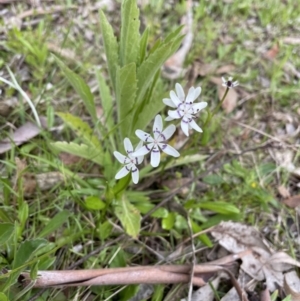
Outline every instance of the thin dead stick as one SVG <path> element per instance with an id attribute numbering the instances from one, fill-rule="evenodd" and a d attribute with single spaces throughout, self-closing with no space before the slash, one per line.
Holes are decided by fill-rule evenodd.
<path id="1" fill-rule="evenodd" d="M 140 284 L 154 284 L 187 283 L 190 281 L 191 267 L 190 265 L 164 265 L 162 266 L 146 266 L 89 270 L 78 270 L 72 271 L 68 270 L 64 271 L 39 271 L 37 279 L 33 280 L 34 284 L 33 287 L 76 286 L 105 285 L 117 285 Z M 207 283 L 202 278 L 203 274 L 212 273 L 216 273 L 222 271 L 226 272 L 229 276 L 233 284 L 236 289 L 241 300 L 246 300 L 243 291 L 234 277 L 234 275 L 225 267 L 218 265 L 205 264 L 203 265 L 196 265 L 193 267 L 195 275 L 192 280 L 193 285 L 202 286 Z M 29 273 L 25 272 L 21 274 L 23 278 L 23 283 L 27 284 L 32 283 Z"/>
<path id="2" fill-rule="evenodd" d="M 73 9 L 77 9 L 78 7 L 74 5 L 67 6 L 55 5 L 46 10 L 42 8 L 33 9 L 23 12 L 17 16 L 18 18 L 22 19 L 33 16 L 49 14 L 60 12 L 64 10 Z"/>

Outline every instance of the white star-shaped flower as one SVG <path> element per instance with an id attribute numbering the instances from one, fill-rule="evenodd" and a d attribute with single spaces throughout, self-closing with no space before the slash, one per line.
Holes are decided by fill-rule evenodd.
<path id="1" fill-rule="evenodd" d="M 238 81 L 234 81 L 233 83 L 233 78 L 231 77 L 229 77 L 227 81 L 223 76 L 222 78 L 222 82 L 223 80 L 222 86 L 226 87 L 230 89 L 235 87 L 239 85 L 239 82 Z"/>
<path id="2" fill-rule="evenodd" d="M 192 128 L 198 132 L 202 132 L 202 130 L 197 124 L 194 120 L 195 118 L 195 114 L 199 112 L 207 106 L 207 102 L 201 102 L 193 104 L 194 102 L 199 96 L 201 92 L 201 87 L 196 88 L 192 87 L 190 88 L 186 97 L 183 89 L 180 84 L 176 83 L 175 87 L 176 93 L 173 91 L 170 92 L 170 99 L 166 98 L 162 100 L 166 105 L 177 109 L 168 111 L 168 116 L 165 120 L 170 121 L 176 119 L 181 119 L 181 126 L 182 130 L 186 136 L 189 136 L 189 129 Z"/>
<path id="3" fill-rule="evenodd" d="M 126 151 L 127 155 L 124 155 L 115 150 L 114 153 L 113 153 L 117 160 L 124 165 L 120 171 L 115 175 L 115 179 L 119 179 L 124 177 L 130 172 L 131 172 L 132 180 L 134 184 L 137 184 L 139 179 L 139 171 L 136 165 L 141 164 L 144 158 L 144 156 L 143 155 L 139 156 L 134 156 L 133 153 L 133 147 L 131 142 L 129 138 L 125 138 L 124 141 L 124 147 Z M 143 143 L 141 140 L 135 149 L 135 151 L 136 151 L 140 149 L 142 147 Z"/>
<path id="4" fill-rule="evenodd" d="M 139 149 L 132 154 L 135 156 L 142 156 L 150 152 L 151 152 L 151 158 L 150 162 L 153 167 L 157 167 L 160 162 L 160 150 L 171 156 L 176 157 L 180 156 L 179 152 L 165 142 L 173 135 L 176 129 L 175 125 L 170 125 L 163 131 L 163 124 L 161 115 L 156 115 L 153 127 L 153 137 L 149 134 L 141 130 L 136 130 L 136 135 L 143 141 L 147 143 Z"/>

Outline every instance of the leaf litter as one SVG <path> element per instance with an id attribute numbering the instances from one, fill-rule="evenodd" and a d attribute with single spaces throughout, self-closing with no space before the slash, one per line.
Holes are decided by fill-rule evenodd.
<path id="1" fill-rule="evenodd" d="M 278 288 L 283 288 L 284 286 L 285 272 L 292 270 L 295 267 L 300 267 L 300 263 L 284 252 L 274 250 L 254 227 L 232 222 L 223 222 L 213 229 L 211 234 L 216 238 L 219 244 L 229 252 L 234 253 L 250 250 L 251 252 L 242 257 L 241 270 L 248 275 L 251 279 L 248 283 L 254 282 L 258 284 L 260 282 L 265 282 L 267 288 L 270 292 L 274 292 Z M 248 284 L 244 283 L 246 288 Z"/>

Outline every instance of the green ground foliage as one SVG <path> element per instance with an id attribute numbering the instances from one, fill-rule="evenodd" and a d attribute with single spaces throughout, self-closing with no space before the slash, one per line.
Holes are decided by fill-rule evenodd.
<path id="1" fill-rule="evenodd" d="M 295 236 L 299 235 L 296 212 L 282 203 L 283 196 L 279 187 L 285 187 L 291 195 L 299 194 L 299 175 L 293 170 L 298 167 L 299 126 L 300 30 L 300 7 L 297 0 L 193 1 L 193 44 L 185 58 L 183 75 L 176 80 L 163 77 L 162 64 L 179 49 L 183 39 L 181 21 L 188 9 L 186 0 L 159 0 L 139 1 L 139 10 L 134 1 L 111 1 L 115 8 L 99 8 L 100 1 L 42 1 L 36 9 L 24 0 L 1 5 L 0 76 L 11 83 L 0 82 L 0 141 L 29 121 L 36 124 L 37 115 L 45 120 L 44 129 L 33 138 L 0 154 L 0 268 L 0 301 L 9 300 L 130 300 L 139 290 L 138 286 L 73 287 L 67 290 L 62 288 L 40 289 L 25 287 L 20 282 L 20 273 L 28 269 L 34 280 L 39 270 L 85 269 L 192 262 L 190 245 L 186 246 L 185 252 L 173 260 L 166 257 L 191 235 L 228 220 L 237 221 L 254 226 L 277 248 L 299 260 L 299 249 Z M 220 102 L 220 88 L 215 82 L 223 76 L 232 76 L 241 84 L 234 90 L 237 95 L 229 98 L 230 113 L 221 107 L 201 134 L 194 131 L 186 142 L 180 134 L 170 141 L 172 145 L 181 145 L 179 158 L 162 156 L 161 165 L 155 169 L 145 162 L 140 171 L 140 183 L 133 185 L 129 176 L 117 181 L 114 177 L 120 166 L 112 153 L 116 150 L 123 152 L 123 139 L 128 136 L 136 144 L 135 129 L 151 130 L 153 117 L 158 113 L 168 116 L 162 101 L 179 81 L 186 90 L 191 86 L 202 86 L 201 101 L 207 102 L 209 109 L 200 116 L 198 124 L 202 127 L 208 115 Z M 194 239 L 198 262 L 206 262 L 216 243 L 208 233 Z M 170 285 L 155 285 L 148 300 L 167 300 L 176 289 Z M 169 301 L 187 297 L 188 286 L 184 287 Z M 231 286 L 226 283 L 216 294 L 216 300 L 227 292 Z M 24 92 L 30 99 L 29 103 L 24 96 Z"/>

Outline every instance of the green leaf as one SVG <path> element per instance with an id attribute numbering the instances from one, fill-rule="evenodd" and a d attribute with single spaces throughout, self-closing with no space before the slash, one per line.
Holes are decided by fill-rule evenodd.
<path id="1" fill-rule="evenodd" d="M 60 60 L 55 56 L 54 57 L 55 59 L 60 68 L 74 89 L 79 95 L 83 101 L 94 123 L 98 122 L 97 121 L 96 111 L 93 94 L 91 92 L 89 87 L 82 78 L 71 70 Z"/>
<path id="2" fill-rule="evenodd" d="M 126 137 L 131 136 L 129 132 L 132 124 L 132 120 L 133 112 L 132 110 L 135 103 L 136 92 L 137 90 L 136 67 L 135 62 L 125 66 L 117 70 L 117 91 L 116 93 L 119 123 L 122 122 L 122 125 L 120 127 L 121 135 L 123 139 Z M 127 115 L 131 112 L 130 116 Z"/>
<path id="3" fill-rule="evenodd" d="M 56 114 L 70 127 L 76 132 L 77 136 L 84 140 L 85 143 L 93 146 L 97 148 L 99 149 L 97 150 L 102 150 L 102 147 L 98 137 L 94 135 L 93 131 L 89 125 L 80 118 L 69 113 L 62 113 L 60 112 Z"/>
<path id="4" fill-rule="evenodd" d="M 8 301 L 8 299 L 6 295 L 4 293 L 0 292 L 0 301 Z"/>
<path id="5" fill-rule="evenodd" d="M 172 40 L 177 38 L 181 32 L 184 26 L 185 25 L 182 25 L 180 26 L 175 30 L 169 34 L 168 35 L 165 39 L 164 42 L 168 42 L 172 41 Z"/>
<path id="6" fill-rule="evenodd" d="M 98 230 L 100 239 L 103 241 L 110 236 L 112 231 L 113 227 L 109 221 L 106 221 L 101 224 L 100 225 Z"/>
<path id="7" fill-rule="evenodd" d="M 85 144 L 79 144 L 72 142 L 69 143 L 65 142 L 57 142 L 49 144 L 59 151 L 66 152 L 94 162 L 102 166 L 103 164 L 103 156 L 100 150 L 98 149 Z"/>
<path id="8" fill-rule="evenodd" d="M 147 201 L 148 202 L 140 202 L 134 203 L 135 207 L 143 214 L 145 214 L 147 213 L 155 207 L 155 205 Z M 161 218 L 166 218 L 168 215 L 168 210 L 164 208 L 158 208 L 158 209 L 154 211 L 151 215 L 152 217 Z"/>
<path id="9" fill-rule="evenodd" d="M 116 71 L 118 64 L 118 44 L 115 36 L 114 35 L 112 27 L 109 23 L 103 11 L 100 11 L 100 22 L 101 30 L 103 38 L 105 53 L 106 55 L 109 74 L 111 79 L 114 90 L 116 89 Z"/>
<path id="10" fill-rule="evenodd" d="M 209 175 L 203 178 L 203 181 L 208 184 L 213 185 L 218 185 L 224 183 L 224 179 L 219 175 L 215 174 L 211 175 Z"/>
<path id="11" fill-rule="evenodd" d="M 131 175 L 129 172 L 129 174 L 119 180 L 115 186 L 113 188 L 113 193 L 117 198 L 119 194 L 120 196 L 122 192 L 125 191 L 129 184 L 131 180 Z"/>
<path id="12" fill-rule="evenodd" d="M 217 202 L 201 202 L 197 204 L 197 207 L 200 208 L 210 210 L 215 212 L 218 213 L 226 215 L 229 214 L 239 214 L 240 212 L 240 210 L 235 206 L 231 204 L 226 202 L 219 201 Z"/>
<path id="13" fill-rule="evenodd" d="M 23 265 L 26 265 L 27 262 L 35 256 L 39 249 L 46 245 L 47 241 L 44 239 L 36 239 L 34 240 L 28 240 L 21 243 L 18 250 L 17 250 L 15 258 L 14 256 L 13 266 L 12 264 L 13 269 L 15 269 Z"/>
<path id="14" fill-rule="evenodd" d="M 118 218 L 121 222 L 127 234 L 133 237 L 133 238 L 137 238 L 138 235 L 140 231 L 140 225 L 141 217 L 139 212 L 136 207 L 135 207 L 129 202 L 125 196 L 123 194 L 122 199 L 118 200 L 118 202 L 115 208 L 115 213 Z"/>
<path id="15" fill-rule="evenodd" d="M 106 204 L 100 199 L 96 196 L 90 196 L 85 199 L 85 205 L 88 210 L 100 210 L 106 207 Z"/>
<path id="16" fill-rule="evenodd" d="M 210 239 L 207 235 L 208 234 L 203 234 L 197 237 L 197 239 L 201 241 L 204 244 L 209 247 L 212 247 L 213 245 L 213 244 Z M 198 233 L 202 231 L 204 229 L 198 225 L 195 221 L 191 220 L 192 229 L 193 233 Z"/>
<path id="17" fill-rule="evenodd" d="M 35 280 L 37 278 L 39 269 L 39 261 L 36 261 L 31 268 L 30 273 L 30 279 Z"/>
<path id="18" fill-rule="evenodd" d="M 165 217 L 162 221 L 162 228 L 166 230 L 170 230 L 174 227 L 176 219 L 176 216 L 174 212 L 170 212 L 167 217 Z"/>
<path id="19" fill-rule="evenodd" d="M 165 106 L 165 105 L 162 101 L 161 97 L 157 97 L 156 93 L 154 93 L 156 84 L 159 78 L 160 74 L 160 70 L 158 70 L 158 71 L 153 79 L 151 87 L 148 89 L 147 94 L 149 94 L 149 98 L 145 97 L 145 99 L 141 104 L 137 110 L 136 109 L 134 120 L 133 118 L 132 127 L 134 129 L 139 129 L 144 130 L 146 127 L 154 118 Z"/>
<path id="20" fill-rule="evenodd" d="M 124 0 L 122 4 L 121 11 L 121 28 L 120 47 L 120 51 L 121 67 L 131 63 L 137 63 L 138 54 L 139 54 L 140 39 L 139 26 L 140 28 L 139 14 L 139 10 L 137 6 L 136 0 Z"/>
<path id="21" fill-rule="evenodd" d="M 52 233 L 56 230 L 61 227 L 62 224 L 66 222 L 71 214 L 69 211 L 65 210 L 63 210 L 57 214 L 52 218 L 51 219 L 44 228 L 39 235 L 39 237 L 44 237 Z"/>
<path id="22" fill-rule="evenodd" d="M 139 65 L 145 60 L 147 53 L 147 45 L 149 34 L 149 30 L 147 27 L 144 31 L 140 41 L 140 50 L 139 61 Z"/>
<path id="23" fill-rule="evenodd" d="M 105 122 L 105 125 L 108 131 L 109 131 L 113 128 L 114 124 L 113 115 L 112 117 L 113 109 L 113 100 L 111 96 L 110 90 L 100 70 L 96 70 L 96 75 L 98 83 L 100 94 L 101 102 L 103 110 Z"/>
<path id="24" fill-rule="evenodd" d="M 166 285 L 156 285 L 155 284 L 154 289 L 155 287 L 154 292 L 152 296 L 151 301 L 159 301 L 164 300 L 165 286 Z"/>
<path id="25" fill-rule="evenodd" d="M 14 224 L 6 223 L 1 223 L 0 226 L 0 246 L 8 242 L 12 235 L 13 235 L 14 231 Z"/>
<path id="26" fill-rule="evenodd" d="M 139 103 L 143 98 L 145 94 L 147 89 L 151 83 L 153 78 L 158 70 L 160 69 L 163 64 L 178 48 L 183 37 L 181 36 L 167 43 L 162 43 L 154 52 L 150 53 L 146 60 L 140 65 L 137 71 L 138 85 L 137 99 L 136 102 Z"/>

